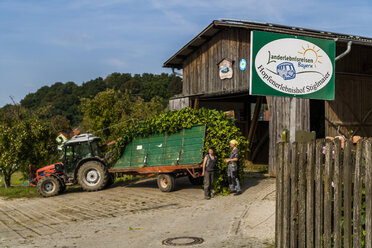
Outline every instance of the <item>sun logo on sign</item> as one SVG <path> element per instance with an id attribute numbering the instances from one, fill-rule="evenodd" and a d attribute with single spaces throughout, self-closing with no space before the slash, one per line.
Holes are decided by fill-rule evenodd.
<path id="1" fill-rule="evenodd" d="M 322 63 L 319 58 L 323 57 L 317 53 L 321 50 L 319 49 L 316 50 L 316 48 L 314 44 L 312 48 L 308 45 L 310 44 L 307 44 L 307 48 L 306 49 L 303 45 L 302 48 L 303 50 L 297 53 L 304 55 L 303 56 L 305 57 L 306 54 L 313 59 L 314 59 L 314 65 L 315 69 L 317 66 L 317 62 L 318 64 L 322 64 Z"/>

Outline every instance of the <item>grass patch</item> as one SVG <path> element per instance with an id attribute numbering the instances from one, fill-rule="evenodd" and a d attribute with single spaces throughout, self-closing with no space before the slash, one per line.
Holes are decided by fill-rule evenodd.
<path id="1" fill-rule="evenodd" d="M 23 186 L 22 187 L 23 179 L 23 174 L 20 172 L 16 172 L 12 175 L 11 180 L 11 187 L 5 188 L 2 177 L 0 183 L 0 197 L 5 199 L 26 198 L 30 198 L 39 197 L 39 195 L 37 192 L 35 187 Z"/>
<path id="2" fill-rule="evenodd" d="M 0 197 L 4 197 L 6 199 L 25 198 L 29 198 L 40 197 L 38 193 L 37 192 L 35 187 L 19 186 L 13 186 L 8 188 L 2 187 L 0 187 Z"/>
<path id="3" fill-rule="evenodd" d="M 138 176 L 128 175 L 124 175 L 121 177 L 117 177 L 115 180 L 114 184 L 117 185 L 122 185 L 120 186 L 126 185 L 139 180 L 140 179 L 144 177 Z"/>
<path id="4" fill-rule="evenodd" d="M 11 180 L 11 185 L 17 185 L 21 186 L 24 179 L 23 178 L 23 174 L 20 172 L 16 172 L 12 175 Z M 0 174 L 0 187 L 4 187 L 4 183 L 1 173 Z M 26 183 L 29 180 L 25 180 Z"/>

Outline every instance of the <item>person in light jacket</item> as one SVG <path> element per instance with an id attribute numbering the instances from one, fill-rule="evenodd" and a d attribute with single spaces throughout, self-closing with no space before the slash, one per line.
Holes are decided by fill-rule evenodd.
<path id="1" fill-rule="evenodd" d="M 225 162 L 228 163 L 228 179 L 230 191 L 229 193 L 235 193 L 235 195 L 238 195 L 242 193 L 241 191 L 240 184 L 238 176 L 238 169 L 239 151 L 237 147 L 239 141 L 233 140 L 230 141 L 230 146 L 232 149 L 230 156 L 230 158 L 225 159 Z"/>
<path id="2" fill-rule="evenodd" d="M 204 191 L 205 199 L 207 199 L 207 200 L 211 199 L 211 190 L 214 179 L 214 175 L 217 159 L 216 155 L 215 154 L 215 150 L 212 146 L 208 149 L 208 153 L 205 157 L 203 163 L 203 167 L 202 176 L 204 176 Z"/>

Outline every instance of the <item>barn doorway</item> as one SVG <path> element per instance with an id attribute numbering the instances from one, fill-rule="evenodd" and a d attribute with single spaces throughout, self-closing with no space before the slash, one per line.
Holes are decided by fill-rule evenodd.
<path id="1" fill-rule="evenodd" d="M 240 94 L 231 94 L 217 95 L 199 96 L 196 98 L 191 99 L 192 106 L 197 108 L 204 107 L 204 108 L 220 110 L 224 112 L 229 116 L 235 119 L 235 124 L 242 132 L 246 138 L 252 140 L 250 151 L 246 156 L 248 160 L 258 164 L 268 164 L 269 144 L 269 116 L 267 103 L 265 97 L 253 96 L 247 94 L 249 93 L 245 92 Z M 253 129 L 250 134 L 253 120 L 257 120 L 255 125 L 253 125 Z M 257 117 L 255 119 L 255 109 L 258 109 Z M 257 101 L 259 97 L 261 101 Z"/>

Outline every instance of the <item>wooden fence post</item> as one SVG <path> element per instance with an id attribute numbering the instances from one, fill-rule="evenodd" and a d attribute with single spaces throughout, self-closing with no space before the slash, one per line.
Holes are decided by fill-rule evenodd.
<path id="1" fill-rule="evenodd" d="M 352 224 L 351 220 L 352 216 L 352 176 L 351 178 L 352 173 L 351 152 L 351 148 L 352 144 L 350 140 L 346 140 L 344 144 L 344 158 L 343 165 L 344 175 L 343 173 L 344 181 L 344 236 L 344 248 L 351 248 Z"/>
<path id="2" fill-rule="evenodd" d="M 283 196 L 283 160 L 284 162 L 283 153 L 284 143 L 278 143 L 277 147 L 276 148 L 276 163 L 275 167 L 276 171 L 276 214 L 275 235 L 275 244 L 277 248 L 281 248 L 283 247 L 282 242 L 282 234 L 283 230 L 282 226 L 283 214 L 283 200 L 282 202 Z"/>
<path id="3" fill-rule="evenodd" d="M 302 248 L 306 246 L 306 166 L 305 162 L 306 156 L 305 143 L 300 143 L 299 148 L 299 164 L 298 191 L 298 248 Z"/>
<path id="4" fill-rule="evenodd" d="M 359 140 L 357 144 L 356 157 L 354 175 L 354 190 L 353 219 L 353 247 L 361 247 L 362 229 L 361 231 L 362 219 L 362 175 L 361 170 L 362 172 L 363 152 L 363 145 L 364 141 L 363 140 Z"/>
<path id="5" fill-rule="evenodd" d="M 372 139 L 368 139 L 365 144 L 365 148 L 366 170 L 365 176 L 366 198 L 366 208 L 365 231 L 366 235 L 365 240 L 366 248 L 372 248 Z"/>
<path id="6" fill-rule="evenodd" d="M 290 245 L 290 206 L 291 201 L 290 200 L 291 196 L 290 187 L 290 148 L 289 143 L 285 143 L 284 146 L 284 168 L 283 170 L 284 174 L 283 187 L 284 185 L 283 194 L 283 238 L 282 236 L 283 242 L 283 247 L 289 247 Z"/>
<path id="7" fill-rule="evenodd" d="M 294 142 L 291 147 L 289 143 L 278 143 L 276 153 L 276 184 L 276 232 L 275 236 L 276 246 L 281 248 L 294 247 L 361 247 L 363 240 L 366 248 L 372 248 L 372 138 L 365 140 L 359 140 L 354 151 L 352 140 L 345 141 L 343 152 L 343 157 L 341 157 L 342 152 L 340 140 L 336 139 L 332 142 L 325 141 L 325 157 L 323 153 L 324 140 L 317 140 L 317 142 L 299 143 Z M 363 194 L 363 183 L 365 187 L 365 237 L 362 231 L 362 213 L 364 209 Z M 340 223 L 343 217 L 344 224 Z"/>
<path id="8" fill-rule="evenodd" d="M 315 214 L 314 207 L 314 178 L 315 156 L 315 143 L 310 141 L 307 145 L 307 167 L 306 171 L 307 179 L 307 188 L 306 211 L 306 226 L 307 230 L 306 233 L 307 247 L 314 247 L 314 212 Z"/>
<path id="9" fill-rule="evenodd" d="M 333 171 L 332 167 L 333 163 L 332 158 L 332 142 L 330 141 L 326 141 L 325 160 L 325 165 L 324 188 L 324 247 L 331 247 L 332 241 L 332 187 L 332 175 Z"/>
<path id="10" fill-rule="evenodd" d="M 299 143 L 295 142 L 292 145 L 292 149 L 291 178 L 291 225 L 290 230 L 291 228 L 290 243 L 290 247 L 297 247 L 297 237 L 298 231 L 297 233 L 298 223 L 298 216 L 297 205 L 298 197 L 297 199 L 298 193 L 298 144 Z"/>
<path id="11" fill-rule="evenodd" d="M 336 248 L 340 248 L 341 246 L 342 233 L 341 232 L 341 219 L 342 211 L 341 213 L 342 203 L 342 183 L 341 185 L 342 179 L 341 181 L 342 175 L 342 169 L 340 161 L 340 155 L 341 149 L 340 140 L 335 138 L 334 143 L 334 175 L 333 179 L 334 183 L 334 190 L 335 194 L 334 199 L 334 247 Z"/>
<path id="12" fill-rule="evenodd" d="M 322 140 L 318 140 L 316 146 L 316 164 L 315 173 L 316 171 L 315 179 L 317 183 L 316 182 L 315 191 L 316 189 L 315 196 L 315 247 L 320 248 L 322 247 L 322 229 L 323 211 L 322 200 L 323 196 L 322 192 L 323 186 L 323 179 L 322 166 L 323 168 L 322 161 L 323 163 L 322 154 L 323 144 Z"/>

